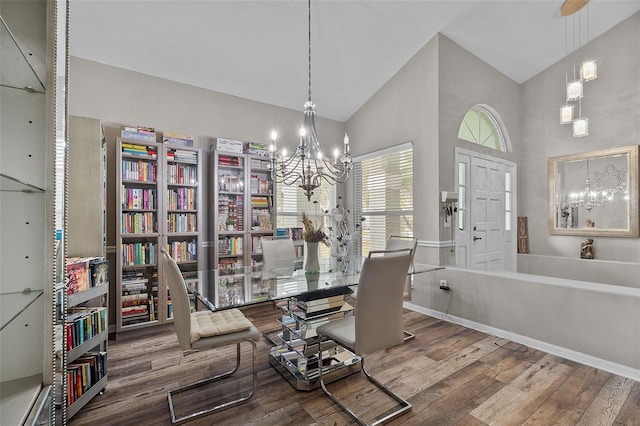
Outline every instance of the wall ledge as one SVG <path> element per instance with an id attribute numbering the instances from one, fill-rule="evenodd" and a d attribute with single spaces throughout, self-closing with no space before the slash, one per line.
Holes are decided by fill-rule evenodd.
<path id="1" fill-rule="evenodd" d="M 517 343 L 561 357 L 614 374 L 629 378 L 636 381 L 640 381 L 640 370 L 589 355 L 542 341 L 494 327 L 420 306 L 406 301 L 403 306 L 407 309 L 462 326 L 498 337 L 505 338 Z"/>

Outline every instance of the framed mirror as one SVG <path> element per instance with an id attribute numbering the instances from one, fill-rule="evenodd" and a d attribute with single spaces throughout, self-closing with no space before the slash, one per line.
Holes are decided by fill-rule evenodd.
<path id="1" fill-rule="evenodd" d="M 571 155 L 548 158 L 548 225 L 550 234 L 563 235 L 605 236 L 620 237 L 639 237 L 638 194 L 638 145 L 622 147 L 595 151 Z"/>

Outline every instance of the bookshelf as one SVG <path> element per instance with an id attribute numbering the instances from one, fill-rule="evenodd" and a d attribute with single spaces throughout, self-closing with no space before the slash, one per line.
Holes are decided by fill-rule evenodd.
<path id="1" fill-rule="evenodd" d="M 108 373 L 107 343 L 108 339 L 108 310 L 107 306 L 109 285 L 108 261 L 101 257 L 69 258 L 66 263 L 67 285 L 65 290 L 66 302 L 62 320 L 62 360 L 64 367 L 61 371 L 61 382 L 62 390 L 60 402 L 66 405 L 66 418 L 71 418 L 95 396 L 104 390 L 107 385 Z"/>
<path id="2" fill-rule="evenodd" d="M 233 304 L 261 300 L 265 295 L 258 276 L 247 279 L 245 275 L 234 275 L 234 269 L 243 266 L 253 266 L 259 269 L 262 262 L 261 237 L 275 235 L 275 215 L 276 209 L 275 188 L 268 169 L 269 157 L 259 149 L 254 149 L 258 144 L 227 140 L 218 138 L 216 142 L 216 148 L 211 153 L 211 210 L 212 214 L 209 228 L 214 242 L 212 265 L 224 273 L 229 272 L 221 281 L 216 303 Z M 236 147 L 238 152 L 219 148 L 226 146 Z M 251 153 L 245 153 L 248 147 Z"/>
<path id="3" fill-rule="evenodd" d="M 213 203 L 211 211 L 214 213 L 211 228 L 217 243 L 214 252 L 214 265 L 220 269 L 231 269 L 237 266 L 261 265 L 261 257 L 260 236 L 275 234 L 275 208 L 274 185 L 267 168 L 268 157 L 248 154 L 227 152 L 216 150 L 213 154 Z"/>
<path id="4" fill-rule="evenodd" d="M 117 165 L 116 177 L 119 190 L 116 199 L 117 216 L 116 225 L 116 331 L 119 332 L 162 324 L 172 320 L 172 308 L 170 295 L 167 289 L 162 287 L 162 267 L 159 261 L 159 248 L 164 247 L 178 263 L 187 281 L 192 281 L 200 268 L 199 248 L 202 243 L 200 236 L 201 222 L 201 193 L 200 186 L 202 169 L 200 149 L 186 146 L 155 142 L 155 132 L 140 132 L 139 137 L 134 130 L 125 130 L 122 134 L 128 137 L 117 138 Z"/>

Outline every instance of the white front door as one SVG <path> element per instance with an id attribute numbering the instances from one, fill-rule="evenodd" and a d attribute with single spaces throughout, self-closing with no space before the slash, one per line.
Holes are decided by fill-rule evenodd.
<path id="1" fill-rule="evenodd" d="M 471 253 L 470 266 L 483 269 L 496 270 L 503 270 L 503 259 L 502 238 L 504 227 L 504 187 L 502 183 L 504 176 L 504 164 L 472 156 L 471 163 L 471 179 L 470 184 L 471 209 L 470 213 L 471 217 Z"/>
<path id="2" fill-rule="evenodd" d="M 456 234 L 456 261 L 458 265 L 491 270 L 515 270 L 515 249 L 513 245 L 513 231 L 515 224 L 515 197 L 511 190 L 515 187 L 515 165 L 507 161 L 463 150 L 456 149 L 456 184 L 459 194 Z"/>

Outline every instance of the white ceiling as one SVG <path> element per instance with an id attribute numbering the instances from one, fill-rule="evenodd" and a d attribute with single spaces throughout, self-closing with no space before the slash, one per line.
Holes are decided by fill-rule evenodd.
<path id="1" fill-rule="evenodd" d="M 500 1 L 464 0 L 312 0 L 312 95 L 319 116 L 345 121 L 354 113 L 425 44 L 440 32 L 517 82 L 522 83 L 562 58 L 577 47 L 593 39 L 640 10 L 640 0 L 593 0 L 580 12 L 568 18 L 559 15 L 564 0 L 506 0 Z M 261 102 L 301 110 L 307 96 L 307 2 L 303 0 L 202 0 L 198 1 L 154 0 L 126 1 L 106 0 L 71 0 L 70 53 L 74 56 Z"/>

